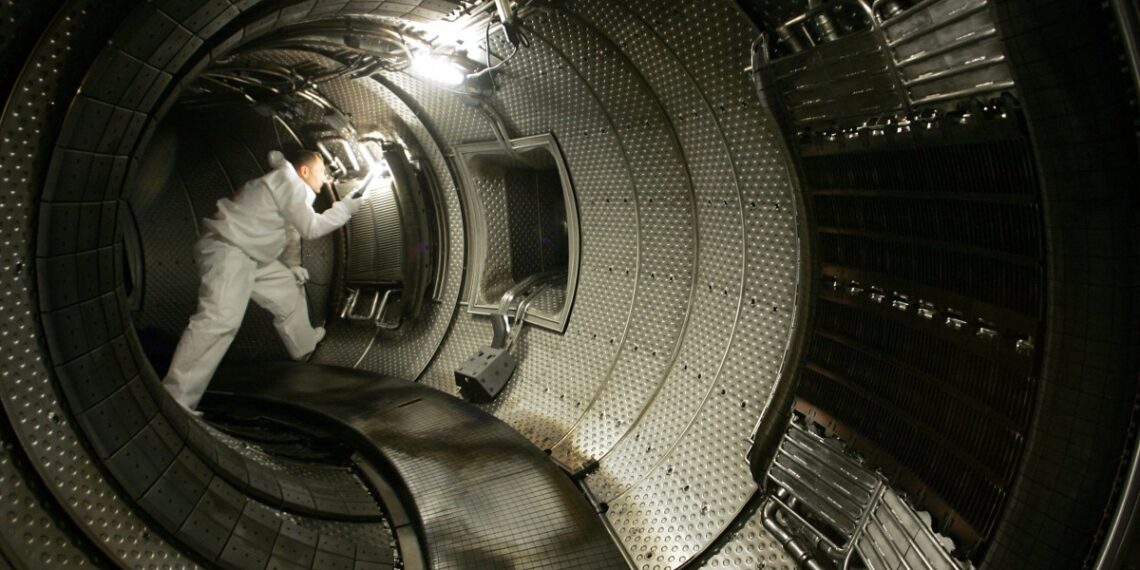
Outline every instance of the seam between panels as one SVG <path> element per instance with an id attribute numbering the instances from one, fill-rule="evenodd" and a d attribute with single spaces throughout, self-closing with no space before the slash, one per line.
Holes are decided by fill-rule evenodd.
<path id="1" fill-rule="evenodd" d="M 621 150 L 622 160 L 626 168 L 625 177 L 629 182 L 633 196 L 635 220 L 637 225 L 635 248 L 637 252 L 634 274 L 634 292 L 630 301 L 617 351 L 608 367 L 605 377 L 596 390 L 590 402 L 563 436 L 549 446 L 552 449 L 567 440 L 581 424 L 611 380 L 625 346 L 638 296 L 638 290 L 641 280 L 641 247 L 642 241 L 641 230 L 641 207 L 636 181 L 632 175 L 632 168 L 626 146 L 612 117 L 595 90 L 578 68 L 564 52 L 531 27 L 524 27 L 528 32 L 543 42 L 566 63 L 568 69 L 572 70 L 597 104 L 602 114 L 614 133 L 615 141 Z"/>
<path id="2" fill-rule="evenodd" d="M 695 85 L 703 100 L 708 107 L 715 123 L 727 156 L 731 164 L 739 200 L 739 218 L 742 249 L 740 272 L 740 293 L 731 331 L 724 351 L 717 366 L 714 376 L 693 415 L 689 418 L 680 434 L 638 482 L 629 486 L 613 497 L 609 502 L 615 501 L 624 496 L 648 478 L 669 458 L 705 408 L 709 398 L 720 381 L 724 366 L 733 350 L 743 308 L 744 291 L 747 280 L 747 270 L 749 255 L 746 224 L 744 214 L 744 199 L 739 180 L 739 171 L 736 158 L 729 146 L 719 119 L 713 111 L 707 96 L 698 83 L 694 80 Z M 649 27 L 640 15 L 630 12 L 630 16 L 639 20 L 660 40 L 667 51 L 683 63 L 673 48 L 661 38 L 656 30 Z M 682 64 L 686 74 L 692 77 L 688 67 Z"/>
<path id="3" fill-rule="evenodd" d="M 612 39 L 577 12 L 567 8 L 566 13 L 579 21 L 582 26 L 593 31 L 602 43 L 609 45 L 616 54 L 620 55 L 634 73 L 635 80 L 642 85 L 661 113 L 663 122 L 667 127 L 676 154 L 685 173 L 685 182 L 691 207 L 692 225 L 691 235 L 693 247 L 692 269 L 685 315 L 679 328 L 676 342 L 659 380 L 636 416 L 618 438 L 599 457 L 595 458 L 599 462 L 609 456 L 635 429 L 642 421 L 652 403 L 659 394 L 674 369 L 689 331 L 697 288 L 700 264 L 700 253 L 698 245 L 700 241 L 698 206 L 694 182 L 688 159 L 673 122 L 659 96 L 640 69 Z M 739 193 L 739 183 L 734 169 L 733 175 L 734 183 Z M 616 3 L 609 3 L 623 9 Z"/>

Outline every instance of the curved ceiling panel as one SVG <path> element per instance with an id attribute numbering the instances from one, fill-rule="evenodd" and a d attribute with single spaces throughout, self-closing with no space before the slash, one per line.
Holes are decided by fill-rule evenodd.
<path id="1" fill-rule="evenodd" d="M 459 175 L 457 146 L 548 134 L 557 142 L 577 204 L 581 244 L 576 294 L 564 333 L 528 325 L 512 350 L 519 364 L 504 392 L 483 407 L 549 455 L 594 506 L 633 568 L 786 567 L 845 551 L 802 542 L 815 525 L 845 529 L 826 514 L 812 518 L 812 497 L 834 482 L 808 453 L 843 453 L 883 489 L 874 499 L 957 541 L 954 555 L 987 567 L 1093 566 L 1098 555 L 1118 556 L 1126 543 L 1129 465 L 1136 442 L 1137 356 L 1134 181 L 1139 178 L 1132 85 L 1116 63 L 1130 39 L 1108 37 L 1109 24 L 1136 17 L 1119 3 L 1088 9 L 1076 0 L 911 1 L 731 2 L 509 1 L 523 44 L 515 48 L 492 19 L 495 2 L 229 0 L 95 3 L 69 0 L 46 25 L 46 9 L 13 14 L 21 32 L 0 43 L 13 87 L 0 121 L 1 234 L 0 382 L 5 418 L 0 484 L 9 523 L 0 534 L 0 566 L 265 567 L 414 551 L 404 532 L 417 525 L 383 506 L 396 492 L 375 487 L 376 453 L 308 454 L 312 467 L 272 453 L 264 432 L 190 418 L 160 388 L 161 353 L 144 328 L 175 335 L 195 301 L 189 247 L 214 200 L 264 166 L 260 156 L 286 133 L 305 144 L 366 133 L 402 147 L 427 188 L 441 265 L 419 317 L 390 331 L 340 319 L 347 244 L 377 237 L 364 232 L 308 244 L 305 263 L 317 277 L 307 290 L 314 322 L 325 321 L 329 335 L 311 361 L 397 377 L 458 396 L 455 370 L 492 340 L 491 320 L 468 309 L 470 256 L 486 236 L 465 207 L 480 192 Z M 265 314 L 248 321 L 228 361 L 282 359 Z M 401 59 L 432 50 L 476 72 L 494 59 L 503 63 L 454 88 Z M 849 538 L 865 560 L 884 523 L 872 502 L 866 534 Z M 791 484 L 768 471 L 791 457 L 815 466 Z M 143 263 L 124 243 L 123 202 L 132 206 Z M 775 513 L 777 502 L 808 513 L 800 524 Z M 491 243 L 488 250 L 505 264 L 510 244 Z M 508 219 L 510 203 L 482 206 Z M 527 553 L 497 553 L 521 565 Z M 34 47 L 29 29 L 47 29 Z"/>

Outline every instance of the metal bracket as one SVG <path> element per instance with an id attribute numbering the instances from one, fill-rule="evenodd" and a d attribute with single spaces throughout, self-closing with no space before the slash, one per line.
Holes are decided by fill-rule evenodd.
<path id="1" fill-rule="evenodd" d="M 509 349 L 517 339 L 525 322 L 526 314 L 535 297 L 553 284 L 566 281 L 566 272 L 546 272 L 532 275 L 524 279 L 503 294 L 500 300 L 498 308 L 491 314 L 493 333 L 492 347 Z M 511 313 L 512 305 L 517 307 L 512 318 Z"/>
<path id="2" fill-rule="evenodd" d="M 527 312 L 538 295 L 552 284 L 565 281 L 566 274 L 562 272 L 548 272 L 529 276 L 503 294 L 498 307 L 491 316 L 494 337 L 490 346 L 484 347 L 455 370 L 455 381 L 461 395 L 470 402 L 490 402 L 504 389 L 517 367 L 517 360 L 510 354 L 510 350 L 517 341 L 523 329 Z M 515 312 L 512 318 L 512 305 Z"/>

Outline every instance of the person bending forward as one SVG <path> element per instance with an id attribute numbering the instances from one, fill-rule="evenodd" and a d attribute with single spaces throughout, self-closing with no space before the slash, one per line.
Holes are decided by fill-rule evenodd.
<path id="1" fill-rule="evenodd" d="M 243 185 L 235 197 L 218 199 L 215 217 L 203 220 L 206 232 L 195 244 L 195 257 L 201 278 L 198 307 L 179 341 L 163 385 L 175 400 L 190 411 L 195 410 L 215 371 L 237 332 L 250 298 L 272 313 L 274 325 L 291 357 L 302 361 L 324 336 L 324 329 L 311 327 L 303 286 L 309 274 L 300 264 L 300 237 L 311 239 L 328 234 L 346 223 L 363 201 L 358 194 L 338 202 L 320 215 L 311 206 L 328 177 L 321 154 L 303 150 L 291 153 L 288 160 L 278 151 L 269 152 L 270 172 Z"/>

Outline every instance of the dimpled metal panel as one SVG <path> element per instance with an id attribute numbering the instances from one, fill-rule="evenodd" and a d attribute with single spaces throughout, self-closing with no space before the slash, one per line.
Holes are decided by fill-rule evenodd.
<path id="1" fill-rule="evenodd" d="M 209 468 L 187 451 L 175 457 L 183 447 L 182 435 L 171 429 L 164 415 L 157 415 L 156 403 L 144 392 L 162 393 L 156 379 L 147 377 L 145 386 L 139 381 L 132 382 L 129 389 L 121 389 L 80 417 L 94 446 L 123 486 L 167 531 L 179 533 L 181 539 L 192 542 L 203 537 L 202 531 L 182 526 L 182 521 L 193 511 L 210 510 L 198 501 L 208 486 L 231 498 L 227 503 L 238 508 L 242 516 L 228 539 L 222 533 L 218 551 L 198 553 L 224 566 L 242 568 L 261 564 L 269 558 L 277 530 L 284 532 L 288 525 L 278 522 L 288 515 L 241 496 L 237 491 L 215 479 L 210 483 Z M 78 210 L 79 230 L 54 218 L 77 208 L 49 204 L 43 208 L 51 230 L 63 234 L 63 238 L 51 237 L 41 249 L 44 255 L 69 247 L 97 245 L 99 232 L 85 229 L 84 217 L 90 208 Z M 110 301 L 102 306 L 107 324 L 105 333 L 89 326 L 100 321 L 81 315 L 88 325 L 85 332 L 91 337 L 75 346 L 97 345 L 115 333 L 117 319 L 126 324 L 125 315 L 115 310 L 122 300 L 113 296 L 97 299 Z M 310 532 L 318 541 L 317 561 L 321 558 L 320 543 L 338 544 L 327 554 L 352 564 L 356 543 L 334 538 L 342 526 L 317 523 L 331 530 L 327 532 Z M 57 341 L 51 350 L 56 357 L 64 360 L 77 348 Z M 374 512 L 375 504 L 355 479 L 350 480 L 357 485 L 356 492 Z M 104 213 L 95 228 L 114 228 L 114 221 Z M 305 518 L 293 517 L 293 527 L 302 528 L 309 524 Z M 44 324 L 57 326 L 62 317 L 49 315 Z M 388 544 L 392 539 L 390 534 L 377 536 L 380 546 Z M 254 485 L 254 469 L 248 470 L 249 484 Z M 268 484 L 279 492 L 285 491 L 272 480 Z M 177 408 L 163 393 L 163 404 Z M 59 190 L 58 186 L 49 184 L 47 193 Z M 84 133 L 76 126 L 72 138 Z M 186 420 L 179 409 L 173 417 Z M 57 269 L 50 275 L 55 278 L 63 277 Z M 64 316 L 69 309 L 64 307 L 57 310 Z M 72 378 L 74 384 L 83 378 Z M 145 424 L 150 416 L 157 418 Z M 50 345 L 54 335 L 48 335 Z"/>
<path id="2" fill-rule="evenodd" d="M 795 570 L 797 566 L 779 543 L 763 525 L 760 510 L 755 508 L 742 522 L 727 531 L 727 540 L 721 544 L 702 561 L 700 568 L 762 569 L 781 570 Z"/>
<path id="3" fill-rule="evenodd" d="M 665 382 L 639 422 L 615 448 L 608 451 L 597 474 L 589 479 L 592 491 L 602 500 L 609 500 L 642 477 L 668 450 L 700 407 L 700 396 L 708 391 L 728 346 L 738 310 L 743 264 L 741 212 L 741 191 L 723 133 L 710 105 L 675 54 L 637 18 L 615 5 L 604 3 L 577 3 L 572 7 L 593 21 L 621 46 L 661 99 L 671 118 L 685 154 L 697 195 L 696 214 L 700 238 L 697 244 L 699 262 L 691 311 L 698 316 L 690 323 Z M 681 267 L 650 273 L 651 278 L 667 283 Z"/>
<path id="4" fill-rule="evenodd" d="M 554 284 L 540 292 L 531 298 L 532 304 L 529 312 L 545 314 L 551 318 L 556 317 L 562 309 L 565 302 L 567 301 L 565 284 Z"/>
<path id="5" fill-rule="evenodd" d="M 50 136 L 57 132 L 58 124 L 50 109 L 74 95 L 80 72 L 105 40 L 105 32 L 114 25 L 103 13 L 117 18 L 117 6 L 79 0 L 65 7 L 29 58 L 29 66 L 19 79 L 0 123 L 0 177 L 3 181 L 2 209 L 5 213 L 0 231 L 0 257 L 7 269 L 0 274 L 0 291 L 4 291 L 0 307 L 0 331 L 6 339 L 0 349 L 0 386 L 4 395 L 3 404 L 19 441 L 45 484 L 71 518 L 112 560 L 125 567 L 189 567 L 193 564 L 153 532 L 113 490 L 78 439 L 68 415 L 61 406 L 37 343 L 36 307 L 31 298 L 30 265 L 28 242 L 37 194 L 44 181 L 45 158 L 52 155 Z M 121 171 L 108 180 L 110 193 L 114 193 L 122 180 Z M 113 227 L 114 219 L 101 220 L 108 227 Z"/>
<path id="6" fill-rule="evenodd" d="M 374 126 L 387 133 L 398 137 L 409 146 L 412 155 L 421 161 L 422 167 L 433 171 L 444 205 L 447 243 L 440 244 L 441 255 L 446 255 L 449 261 L 445 270 L 443 291 L 438 302 L 425 303 L 420 320 L 395 331 L 370 331 L 357 327 L 339 327 L 335 329 L 358 342 L 375 340 L 354 353 L 335 357 L 321 348 L 314 361 L 341 364 L 351 366 L 360 361 L 359 368 L 407 379 L 415 379 L 425 370 L 446 334 L 459 297 L 462 282 L 464 251 L 463 219 L 456 188 L 442 153 L 430 131 L 420 120 L 417 113 L 389 88 L 374 80 L 366 78 L 354 81 L 335 81 L 325 85 L 324 94 L 351 112 L 361 131 L 366 126 Z"/>
<path id="7" fill-rule="evenodd" d="M 709 545 L 736 515 L 756 488 L 744 459 L 749 434 L 780 374 L 793 320 L 798 261 L 794 198 L 774 130 L 756 104 L 747 74 L 733 75 L 722 70 L 743 69 L 748 63 L 748 49 L 757 31 L 729 3 L 675 4 L 649 14 L 641 7 L 630 7 L 639 18 L 653 22 L 655 32 L 688 69 L 721 130 L 735 170 L 740 190 L 739 197 L 699 196 L 699 205 L 731 209 L 743 222 L 743 229 L 702 232 L 702 242 L 710 239 L 724 248 L 743 237 L 743 283 L 703 283 L 706 293 L 720 294 L 738 307 L 730 345 L 716 369 L 696 372 L 715 375 L 710 389 L 700 394 L 701 406 L 646 476 L 610 501 L 609 519 L 642 567 L 675 567 Z M 659 398 L 644 420 L 645 435 L 676 432 L 666 418 L 677 401 Z"/>
<path id="8" fill-rule="evenodd" d="M 48 567 L 55 568 L 69 568 L 92 567 L 87 556 L 74 545 L 71 540 L 41 506 L 42 498 L 37 496 L 15 464 L 15 459 L 8 450 L 14 443 L 7 440 L 0 431 L 0 496 L 3 500 L 0 516 L 4 526 L 0 536 L 0 549 L 5 561 L 13 563 L 16 568 Z"/>
<path id="9" fill-rule="evenodd" d="M 137 328 L 161 331 L 171 341 L 176 342 L 196 306 L 198 287 L 198 271 L 192 255 L 193 245 L 198 237 L 198 219 L 212 214 L 196 209 L 183 174 L 203 170 L 180 149 L 182 139 L 173 130 L 164 128 L 157 131 L 146 154 L 141 160 L 141 166 L 136 177 L 137 182 L 126 197 L 136 219 L 143 255 L 144 289 L 142 293 L 143 303 L 134 323 Z"/>
<path id="10" fill-rule="evenodd" d="M 583 282 L 566 335 L 560 337 L 538 330 L 528 330 L 516 348 L 521 364 L 504 394 L 488 408 L 543 447 L 566 434 L 567 418 L 574 418 L 572 433 L 556 457 L 575 467 L 593 454 L 581 453 L 583 443 L 605 453 L 639 417 L 638 431 L 622 439 L 613 462 L 604 457 L 598 474 L 588 480 L 603 496 L 616 499 L 608 515 L 628 549 L 650 566 L 674 566 L 705 549 L 736 514 L 755 489 L 743 460 L 747 436 L 777 377 L 790 332 L 796 277 L 795 209 L 787 176 L 772 133 L 762 117 L 746 74 L 723 77 L 724 66 L 745 68 L 754 31 L 729 5 L 666 8 L 650 20 L 668 31 L 655 38 L 615 7 L 592 3 L 575 9 L 614 41 L 652 85 L 679 138 L 697 194 L 695 213 L 700 235 L 673 239 L 683 250 L 663 259 L 659 276 L 649 261 L 613 255 L 638 240 L 648 241 L 659 226 L 653 223 L 648 199 L 664 199 L 621 180 L 635 172 L 637 181 L 654 174 L 643 162 L 628 159 L 641 149 L 671 143 L 653 124 L 614 121 L 628 101 L 645 100 L 644 85 L 628 84 L 630 73 L 610 58 L 595 32 L 561 14 L 540 13 L 527 19 L 538 38 L 500 73 L 496 105 L 521 136 L 550 130 L 559 139 L 578 193 L 583 222 Z M 622 308 L 651 305 L 668 285 L 645 284 L 646 273 L 670 283 L 696 284 L 690 303 L 700 320 L 684 337 L 678 324 L 662 334 L 667 347 L 684 339 L 666 378 L 642 384 L 618 364 L 656 357 L 672 358 L 672 352 L 643 343 L 637 327 L 662 322 L 659 318 L 621 322 Z M 461 314 L 425 381 L 453 391 L 451 370 L 490 338 L 486 321 Z M 761 529 L 758 534 L 734 535 L 732 548 L 759 549 L 770 559 L 783 556 Z M 627 408 L 598 408 L 585 415 L 580 395 L 598 387 L 591 395 Z M 637 286 L 636 304 L 625 306 L 616 294 Z M 694 39 L 682 37 L 682 25 L 700 25 L 704 33 Z M 604 101 L 602 114 L 590 125 L 592 101 Z M 675 191 L 664 195 L 676 201 L 678 212 L 688 197 Z M 682 248 L 698 248 L 702 264 L 695 270 L 694 252 Z M 603 155 L 602 143 L 617 147 Z M 709 474 L 700 469 L 706 462 L 714 468 Z M 510 50 L 496 39 L 495 50 Z M 663 389 L 651 405 L 644 401 Z"/>
<path id="11" fill-rule="evenodd" d="M 469 179 L 473 182 L 474 187 L 466 189 L 475 195 L 485 225 L 484 229 L 487 236 L 486 252 L 483 261 L 483 269 L 482 282 L 476 284 L 479 294 L 479 304 L 497 304 L 502 295 L 514 284 L 512 273 L 511 241 L 509 231 L 509 218 L 506 191 L 502 178 L 496 175 L 486 175 L 479 172 L 479 168 L 471 168 Z"/>
<path id="12" fill-rule="evenodd" d="M 635 295 L 626 329 L 618 342 L 619 355 L 601 389 L 572 432 L 554 447 L 554 457 L 576 469 L 606 452 L 635 421 L 663 378 L 684 326 L 692 287 L 693 245 L 694 241 L 692 199 L 689 175 L 666 117 L 657 99 L 646 88 L 638 74 L 617 50 L 586 25 L 561 11 L 549 12 L 547 21 L 533 23 L 533 31 L 542 40 L 558 47 L 583 80 L 589 84 L 614 126 L 633 179 L 631 202 L 638 231 L 636 264 L 620 269 L 634 280 Z M 650 272 L 673 272 L 684 276 L 672 279 L 650 279 Z"/>
<path id="13" fill-rule="evenodd" d="M 574 308 L 564 335 L 530 327 L 514 348 L 521 362 L 510 385 L 488 409 L 532 439 L 539 447 L 547 447 L 560 440 L 579 419 L 596 396 L 613 365 L 630 315 L 635 276 L 638 239 L 633 181 L 614 121 L 607 115 L 588 84 L 573 69 L 563 54 L 546 42 L 536 38 L 531 47 L 521 50 L 497 78 L 500 88 L 494 100 L 501 113 L 513 124 L 521 136 L 553 131 L 560 144 L 577 197 L 583 230 L 581 266 Z M 457 318 L 451 335 L 423 381 L 454 394 L 454 369 L 491 338 L 488 319 L 462 313 Z M 496 36 L 493 40 L 496 52 L 510 52 Z M 531 21 L 548 18 L 548 14 L 538 14 Z"/>
<path id="14" fill-rule="evenodd" d="M 725 65 L 745 67 L 750 37 L 731 8 L 719 5 L 652 10 L 661 38 L 636 37 L 637 24 L 615 6 L 583 3 L 572 7 L 586 22 L 561 12 L 543 14 L 528 21 L 536 33 L 534 46 L 521 52 L 501 75 L 496 104 L 522 135 L 551 131 L 559 138 L 579 194 L 583 228 L 583 268 L 574 314 L 565 335 L 529 329 L 516 349 L 523 362 L 507 394 L 489 408 L 545 448 L 562 439 L 559 457 L 571 465 L 601 455 L 603 467 L 590 486 L 616 499 L 610 518 L 624 524 L 626 545 L 656 565 L 669 566 L 699 550 L 738 511 L 750 489 L 746 471 L 724 463 L 742 462 L 744 438 L 764 403 L 766 386 L 774 379 L 782 352 L 791 314 L 781 296 L 794 281 L 794 248 L 790 200 L 765 201 L 773 188 L 788 189 L 778 159 L 762 154 L 772 146 L 756 108 L 746 108 L 751 92 L 745 76 L 724 78 Z M 451 144 L 490 138 L 482 119 L 452 97 L 400 74 L 389 80 L 423 106 L 444 141 Z M 460 313 L 440 355 L 423 380 L 454 393 L 451 370 L 490 337 L 486 319 Z M 248 29 L 258 34 L 288 18 L 275 15 Z M 690 404 L 679 418 L 666 418 L 665 409 L 679 403 L 675 397 Z M 654 437 L 646 458 L 631 461 L 645 435 Z M 431 326 L 445 328 L 452 311 L 443 306 Z M 342 13 L 344 4 L 316 3 L 309 6 Z M 426 364 L 434 344 L 412 349 Z M 674 472 L 685 476 L 684 491 L 672 488 Z M 457 214 L 448 220 L 454 236 L 462 236 Z M 436 172 L 448 172 L 441 156 L 431 156 Z M 727 171 L 733 175 L 731 184 L 712 182 Z M 410 109 L 406 126 L 421 128 Z M 695 472 L 701 463 L 711 465 L 709 474 Z M 698 316 L 685 329 L 687 310 Z M 658 510 L 667 513 L 653 521 L 648 513 Z M 417 344 L 402 337 L 395 347 Z M 686 25 L 699 32 L 682 38 Z M 649 65 L 656 52 L 664 61 Z M 462 270 L 453 262 L 448 275 Z"/>
<path id="15" fill-rule="evenodd" d="M 702 24 L 709 39 L 725 28 L 738 32 L 730 41 L 676 47 L 690 80 L 703 90 L 687 105 L 683 94 L 660 94 L 678 88 L 668 69 L 654 72 L 658 95 L 669 109 L 674 129 L 685 129 L 681 143 L 695 178 L 705 183 L 696 201 L 701 247 L 713 260 L 701 267 L 693 302 L 704 322 L 684 340 L 692 358 L 679 357 L 674 366 L 670 393 L 649 409 L 639 431 L 623 440 L 621 462 L 631 467 L 611 477 L 604 463 L 599 487 L 618 499 L 608 514 L 629 549 L 654 565 L 674 565 L 705 548 L 738 512 L 754 488 L 743 460 L 748 434 L 777 376 L 789 333 L 795 278 L 794 208 L 784 167 L 757 107 L 746 74 L 727 80 L 720 76 L 726 61 L 745 67 L 753 30 L 729 7 L 715 6 L 688 13 L 675 8 L 668 19 L 654 18 L 654 25 Z M 590 261 L 600 246 L 629 246 L 630 220 L 640 221 L 638 238 L 650 239 L 648 193 L 635 207 L 632 182 L 619 193 L 593 193 L 595 187 L 613 189 L 626 159 L 639 145 L 667 144 L 645 124 L 611 122 L 607 114 L 600 129 L 580 123 L 590 115 L 572 109 L 594 98 L 619 113 L 623 99 L 636 100 L 643 87 L 635 84 L 623 91 L 621 81 L 591 67 L 595 51 L 574 45 L 598 40 L 586 27 L 565 21 L 565 15 L 544 13 L 527 20 L 538 34 L 552 34 L 556 57 L 541 61 L 549 44 L 541 40 L 514 58 L 500 82 L 499 108 L 522 134 L 530 134 L 529 125 L 553 131 L 562 143 L 583 213 L 583 280 L 569 329 L 564 337 L 529 330 L 517 348 L 521 364 L 505 394 L 489 408 L 543 447 L 566 426 L 559 413 L 578 414 L 574 436 L 604 452 L 641 415 L 656 385 L 639 386 L 636 378 L 607 360 L 599 378 L 599 356 L 643 346 L 640 338 L 631 334 L 639 323 L 636 318 L 625 333 L 597 334 L 602 326 L 618 332 L 616 291 L 631 291 L 636 271 L 654 273 L 654 269 L 607 253 L 601 266 Z M 461 315 L 430 375 L 450 388 L 452 368 L 489 338 L 486 322 Z M 582 415 L 582 399 L 566 398 L 587 383 L 610 390 L 619 406 L 640 388 L 646 390 L 626 418 L 621 408 Z M 616 133 L 626 154 L 591 155 L 575 143 L 589 137 L 594 151 Z M 666 283 L 693 281 L 692 259 L 678 264 L 674 256 L 671 272 L 661 271 Z M 573 465 L 585 459 L 577 441 L 555 456 Z M 581 340 L 610 349 L 583 358 L 573 352 Z M 585 76 L 588 92 L 571 103 L 560 101 Z M 602 300 L 589 297 L 598 278 L 607 280 Z M 550 124 L 575 117 L 580 124 L 555 129 Z M 705 460 L 718 469 L 713 474 L 699 472 Z M 681 332 L 675 327 L 663 336 L 675 343 Z M 628 170 L 644 175 L 642 163 L 633 161 Z M 678 418 L 667 411 L 689 401 Z M 654 441 L 641 447 L 642 433 L 653 435 Z M 688 482 L 643 480 L 647 475 Z M 648 345 L 650 358 L 665 351 Z M 614 286 L 629 270 L 624 289 Z M 544 27 L 545 19 L 559 19 L 559 25 Z M 600 320 L 589 313 L 605 307 Z M 653 303 L 650 292 L 637 302 Z M 741 239 L 751 244 L 747 258 Z M 637 58 L 634 45 L 626 56 Z"/>
<path id="16" fill-rule="evenodd" d="M 236 471 L 253 482 L 254 476 L 260 476 L 267 481 L 262 488 L 271 490 L 273 504 L 279 508 L 332 518 L 344 516 L 353 516 L 383 519 L 379 507 L 372 498 L 366 486 L 352 470 L 335 466 L 329 466 L 276 457 L 260 447 L 258 443 L 237 438 L 207 424 L 203 423 L 203 427 L 212 439 L 241 456 L 241 465 Z M 267 483 L 270 478 L 278 484 Z M 283 495 L 278 495 L 277 487 Z M 298 509 L 298 505 L 308 510 Z"/>
<path id="17" fill-rule="evenodd" d="M 543 234 L 543 213 L 549 216 L 557 212 L 544 212 L 543 205 L 552 203 L 563 204 L 563 197 L 557 182 L 553 185 L 540 183 L 540 172 L 532 170 L 507 174 L 505 182 L 508 219 L 512 221 L 509 234 L 511 246 L 512 270 L 512 278 L 517 282 L 534 273 L 565 266 L 565 259 L 550 259 L 545 254 L 541 238 Z"/>

